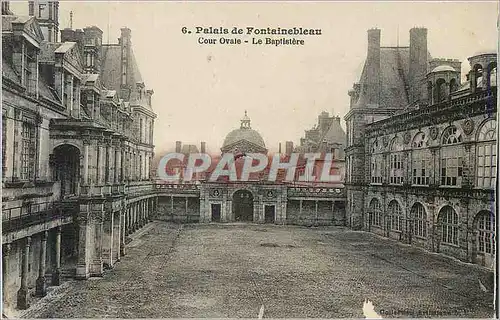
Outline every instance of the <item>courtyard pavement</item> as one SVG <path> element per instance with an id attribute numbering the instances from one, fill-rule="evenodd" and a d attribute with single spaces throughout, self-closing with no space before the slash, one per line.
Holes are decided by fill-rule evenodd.
<path id="1" fill-rule="evenodd" d="M 61 318 L 147 318 L 198 317 L 294 318 L 313 317 L 330 318 L 349 317 L 364 318 L 363 305 L 367 299 L 373 304 L 375 311 L 383 317 L 472 317 L 491 318 L 493 314 L 493 273 L 482 268 L 400 244 L 368 233 L 352 231 L 341 227 L 313 228 L 285 226 L 242 224 L 176 225 L 163 222 L 155 222 L 140 231 L 128 245 L 126 256 L 101 278 L 67 282 L 63 288 L 36 302 L 22 317 Z"/>

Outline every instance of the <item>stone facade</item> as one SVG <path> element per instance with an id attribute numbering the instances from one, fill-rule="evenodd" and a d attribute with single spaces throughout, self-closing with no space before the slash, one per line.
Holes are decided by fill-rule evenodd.
<path id="1" fill-rule="evenodd" d="M 146 90 L 133 55 L 130 30 L 123 27 L 118 44 L 102 45 L 102 30 L 95 26 L 79 30 L 65 29 L 61 31 L 61 42 L 57 42 L 58 1 L 30 1 L 30 16 L 17 16 L 11 12 L 7 3 L 2 3 L 2 152 L 2 234 L 3 270 L 2 279 L 4 298 L 3 311 L 7 316 L 12 309 L 27 309 L 32 295 L 45 296 L 47 285 L 57 285 L 69 276 L 84 279 L 93 276 L 102 276 L 104 268 L 112 268 L 123 254 L 127 235 L 146 224 L 156 209 L 157 201 L 150 164 L 153 156 L 153 127 L 156 116 L 151 105 L 152 90 Z M 43 15 L 36 14 L 43 9 Z"/>
<path id="2" fill-rule="evenodd" d="M 380 47 L 380 29 L 368 30 L 369 47 L 365 68 L 360 80 L 349 93 L 351 97 L 351 109 L 345 117 L 348 132 L 346 153 L 347 169 L 346 188 L 348 205 L 347 218 L 349 227 L 370 231 L 396 240 L 455 257 L 462 260 L 493 268 L 495 247 L 494 224 L 496 214 L 494 191 L 496 184 L 496 106 L 497 98 L 495 53 L 480 53 L 469 58 L 471 70 L 465 83 L 461 83 L 460 62 L 452 59 L 431 59 L 427 51 L 427 29 L 415 28 L 410 31 L 410 47 L 390 48 Z M 390 71 L 390 66 L 380 61 L 399 60 L 400 72 Z M 389 94 L 400 86 L 405 93 L 402 99 Z M 376 89 L 369 85 L 376 84 Z"/>

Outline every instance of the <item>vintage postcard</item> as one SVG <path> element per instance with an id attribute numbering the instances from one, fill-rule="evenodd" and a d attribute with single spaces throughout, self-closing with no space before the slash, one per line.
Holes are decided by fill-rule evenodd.
<path id="1" fill-rule="evenodd" d="M 2 1 L 2 317 L 7 318 L 417 318 L 496 318 L 497 294 L 497 115 L 498 2 L 294 1 Z"/>

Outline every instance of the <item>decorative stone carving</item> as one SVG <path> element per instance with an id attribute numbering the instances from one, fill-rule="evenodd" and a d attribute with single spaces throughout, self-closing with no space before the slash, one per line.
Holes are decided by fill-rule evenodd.
<path id="1" fill-rule="evenodd" d="M 386 148 L 387 147 L 389 143 L 389 139 L 388 136 L 383 136 L 382 140 L 383 146 Z"/>
<path id="2" fill-rule="evenodd" d="M 432 140 L 436 140 L 438 136 L 439 131 L 437 127 L 431 127 L 429 131 L 430 135 L 430 137 Z"/>
<path id="3" fill-rule="evenodd" d="M 216 197 L 220 197 L 221 195 L 221 193 L 219 189 L 214 189 L 211 194 L 212 196 Z"/>
<path id="4" fill-rule="evenodd" d="M 466 135 L 470 135 L 473 132 L 474 128 L 474 121 L 471 119 L 467 119 L 462 122 L 462 127 L 463 131 Z"/>
<path id="5" fill-rule="evenodd" d="M 274 190 L 267 190 L 266 195 L 268 198 L 272 198 L 276 196 L 274 195 L 276 195 Z"/>
<path id="6" fill-rule="evenodd" d="M 404 133 L 403 140 L 404 144 L 408 144 L 411 140 L 411 135 L 409 131 L 408 131 Z"/>

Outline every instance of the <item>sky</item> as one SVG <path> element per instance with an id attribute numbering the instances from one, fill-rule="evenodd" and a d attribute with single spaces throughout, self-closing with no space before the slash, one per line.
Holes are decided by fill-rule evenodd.
<path id="1" fill-rule="evenodd" d="M 126 26 L 132 30 L 133 49 L 146 87 L 155 91 L 152 101 L 157 116 L 154 137 L 157 152 L 173 148 L 176 140 L 199 146 L 201 141 L 206 141 L 208 150 L 214 152 L 219 150 L 227 133 L 238 127 L 246 109 L 253 126 L 262 136 L 269 150 L 277 151 L 279 142 L 290 140 L 297 144 L 304 133 L 316 123 L 318 114 L 323 111 L 342 117 L 349 111 L 348 91 L 359 78 L 367 50 L 367 30 L 374 27 L 381 29 L 381 46 L 408 46 L 410 27 L 424 27 L 428 28 L 428 48 L 432 56 L 462 60 L 462 76 L 470 69 L 466 58 L 480 51 L 495 50 L 497 43 L 497 3 L 491 2 L 263 2 L 200 2 L 132 1 L 120 2 L 60 1 L 60 30 L 70 26 L 70 11 L 73 11 L 73 29 L 94 25 L 102 29 L 104 43 L 117 43 L 121 28 Z M 303 46 L 213 45 L 201 45 L 197 43 L 200 34 L 182 34 L 182 26 L 194 30 L 197 26 L 206 27 L 245 28 L 252 25 L 258 28 L 277 27 L 302 27 L 322 30 L 322 35 L 299 37 L 306 41 Z M 27 1 L 15 2 L 10 7 L 16 14 L 27 14 Z M 207 34 L 206 38 L 219 38 Z"/>

